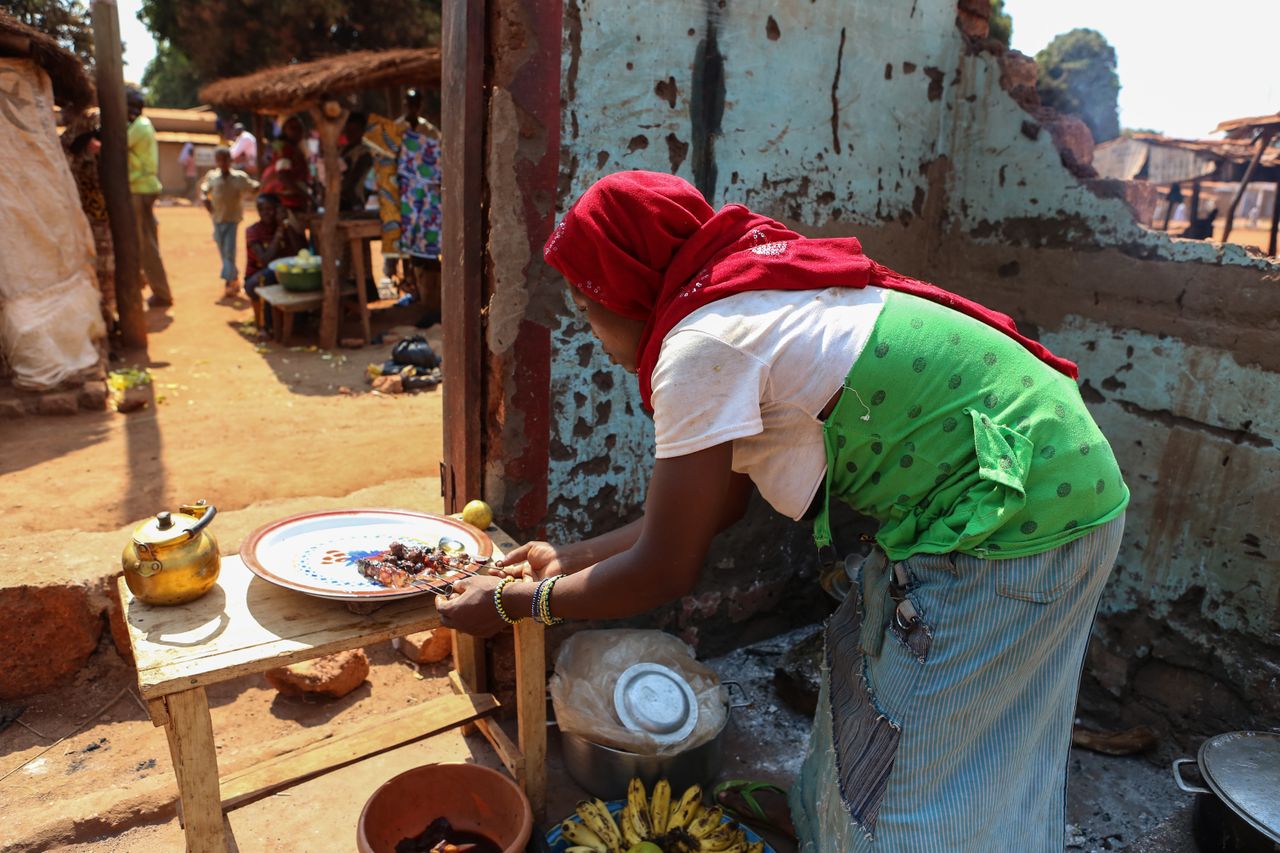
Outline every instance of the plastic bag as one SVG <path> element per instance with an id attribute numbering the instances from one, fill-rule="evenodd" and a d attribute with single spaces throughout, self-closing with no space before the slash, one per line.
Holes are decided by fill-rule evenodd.
<path id="1" fill-rule="evenodd" d="M 694 659 L 692 648 L 675 636 L 656 630 L 608 629 L 579 632 L 561 646 L 550 683 L 550 691 L 557 722 L 561 730 L 616 749 L 647 755 L 668 755 L 694 748 L 711 739 L 724 727 L 727 715 L 727 698 L 715 672 Z M 675 744 L 660 744 L 649 734 L 630 730 L 622 725 L 615 712 L 613 694 L 618 678 L 629 666 L 649 661 L 667 666 L 685 676 L 697 699 L 699 714 L 696 726 L 688 739 Z"/>

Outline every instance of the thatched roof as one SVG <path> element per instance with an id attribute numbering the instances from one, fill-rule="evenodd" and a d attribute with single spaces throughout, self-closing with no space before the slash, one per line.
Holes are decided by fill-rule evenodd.
<path id="1" fill-rule="evenodd" d="M 51 37 L 20 22 L 0 9 L 0 56 L 25 56 L 35 61 L 50 76 L 56 104 L 63 107 L 82 109 L 93 103 L 96 97 L 94 86 L 81 61 L 73 54 L 62 47 Z"/>
<path id="2" fill-rule="evenodd" d="M 1280 112 L 1271 115 L 1233 119 L 1220 122 L 1214 131 L 1226 131 L 1228 138 L 1251 138 L 1257 131 L 1269 128 L 1273 130 L 1280 129 Z"/>
<path id="3" fill-rule="evenodd" d="M 412 84 L 429 85 L 440 80 L 440 50 L 434 48 L 357 52 L 332 56 L 309 62 L 272 67 L 241 77 L 220 80 L 200 90 L 200 100 L 221 108 L 273 113 L 301 110 L 327 96 L 345 95 L 371 89 Z"/>

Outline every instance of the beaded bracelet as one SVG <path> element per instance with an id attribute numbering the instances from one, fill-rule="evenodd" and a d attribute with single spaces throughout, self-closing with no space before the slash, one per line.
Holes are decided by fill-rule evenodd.
<path id="1" fill-rule="evenodd" d="M 507 576 L 502 579 L 494 589 L 493 594 L 493 598 L 496 610 L 504 622 L 514 625 L 517 620 L 510 618 L 505 609 L 502 602 L 502 592 L 505 586 L 515 581 L 515 577 Z"/>
<path id="2" fill-rule="evenodd" d="M 563 575 L 555 575 L 540 581 L 534 595 L 533 602 L 533 618 L 541 624 L 548 626 L 562 624 L 564 620 L 553 616 L 550 607 L 550 599 L 555 584 Z"/>

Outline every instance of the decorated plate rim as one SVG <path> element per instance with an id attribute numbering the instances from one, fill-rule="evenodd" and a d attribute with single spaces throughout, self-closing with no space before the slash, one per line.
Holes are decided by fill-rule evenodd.
<path id="1" fill-rule="evenodd" d="M 322 518 L 327 516 L 394 515 L 422 520 L 443 522 L 447 526 L 458 528 L 472 536 L 478 544 L 480 553 L 469 555 L 481 560 L 492 555 L 494 545 L 487 533 L 458 519 L 449 516 L 392 508 L 363 507 L 334 510 L 323 510 L 304 512 L 271 521 L 254 530 L 242 543 L 239 554 L 245 565 L 257 576 L 280 587 L 332 599 L 400 598 L 426 594 L 430 590 L 393 588 L 346 591 L 329 587 L 315 587 L 289 580 L 274 573 L 260 562 L 257 556 L 257 547 L 264 538 L 278 529 L 297 522 Z"/>

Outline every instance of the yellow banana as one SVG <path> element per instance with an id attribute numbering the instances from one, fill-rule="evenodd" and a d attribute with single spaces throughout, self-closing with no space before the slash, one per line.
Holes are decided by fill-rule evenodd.
<path id="1" fill-rule="evenodd" d="M 576 846 L 599 853 L 607 853 L 608 848 L 605 842 L 584 822 L 580 823 L 572 820 L 564 820 L 561 825 L 561 831 L 564 838 Z"/>
<path id="2" fill-rule="evenodd" d="M 589 827 L 604 843 L 608 852 L 613 853 L 622 849 L 622 842 L 621 833 L 604 803 L 597 799 L 580 801 L 576 809 L 577 813 L 585 825 Z"/>
<path id="3" fill-rule="evenodd" d="M 633 845 L 652 837 L 652 824 L 649 814 L 649 808 L 643 782 L 638 778 L 634 778 L 629 782 L 627 802 L 623 811 L 621 824 L 624 838 Z"/>
<path id="4" fill-rule="evenodd" d="M 670 797 L 671 791 L 669 781 L 664 778 L 656 783 L 650 803 L 650 821 L 653 834 L 659 836 L 665 834 L 670 813 Z"/>
<path id="5" fill-rule="evenodd" d="M 746 850 L 747 844 L 745 836 L 741 830 L 729 824 L 722 824 L 717 829 L 699 839 L 701 845 L 700 850 L 706 853 L 733 853 Z"/>
<path id="6" fill-rule="evenodd" d="M 752 842 L 746 849 L 746 853 L 764 853 L 764 843 L 762 842 Z"/>
<path id="7" fill-rule="evenodd" d="M 565 849 L 564 853 L 599 853 L 596 848 L 587 846 L 575 845 L 576 846 L 571 846 Z M 599 848 L 600 852 L 605 848 Z"/>
<path id="8" fill-rule="evenodd" d="M 718 806 L 702 812 L 686 827 L 690 834 L 699 839 L 709 834 L 721 825 L 723 816 L 723 809 Z"/>
<path id="9" fill-rule="evenodd" d="M 668 821 L 667 831 L 688 827 L 697 816 L 701 808 L 702 790 L 699 785 L 693 785 L 685 791 Z"/>

